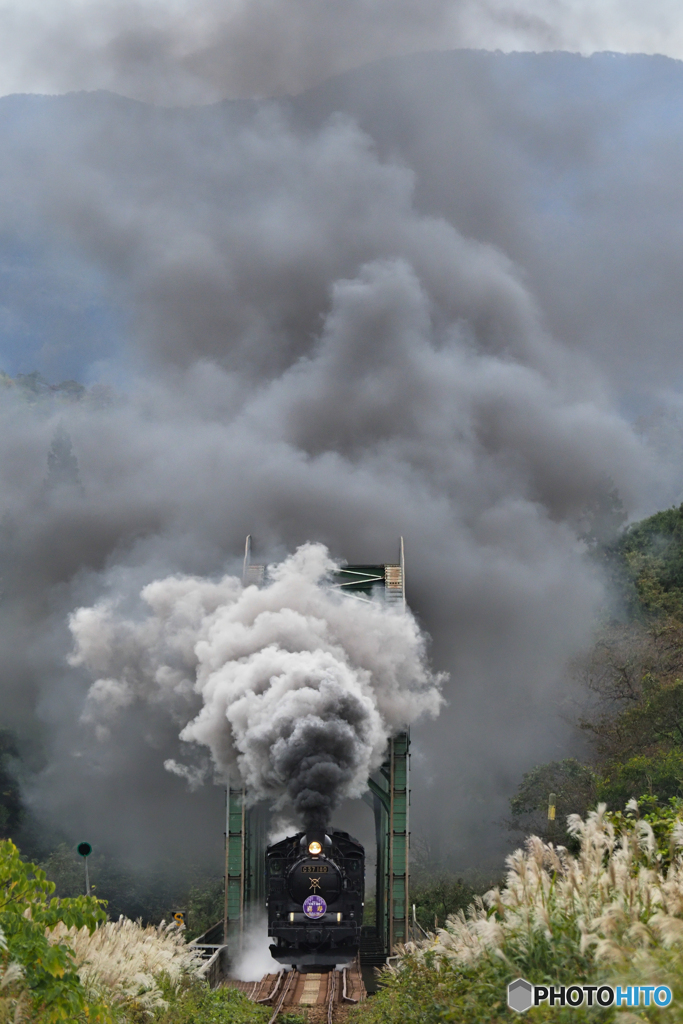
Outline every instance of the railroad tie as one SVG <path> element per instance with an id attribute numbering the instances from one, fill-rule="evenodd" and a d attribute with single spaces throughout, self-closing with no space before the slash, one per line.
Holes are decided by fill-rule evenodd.
<path id="1" fill-rule="evenodd" d="M 318 1001 L 322 975 L 318 973 L 307 973 L 304 985 L 300 1000 L 299 1001 L 300 1005 L 315 1005 Z"/>

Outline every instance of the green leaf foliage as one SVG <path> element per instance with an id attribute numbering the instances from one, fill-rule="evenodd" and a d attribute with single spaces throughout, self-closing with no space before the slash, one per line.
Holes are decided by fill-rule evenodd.
<path id="1" fill-rule="evenodd" d="M 681 623 L 669 617 L 634 630 L 614 631 L 612 638 L 600 637 L 587 678 L 594 697 L 592 713 L 580 723 L 594 745 L 592 765 L 571 759 L 540 765 L 525 774 L 511 802 L 512 818 L 511 827 L 526 834 L 533 832 L 548 841 L 571 847 L 571 839 L 566 831 L 566 816 L 571 813 L 583 815 L 600 800 L 616 810 L 624 809 L 629 799 L 657 798 L 661 805 L 673 798 L 683 798 L 683 628 Z M 555 822 L 547 821 L 548 794 L 557 794 Z"/>
<path id="2" fill-rule="evenodd" d="M 622 597 L 627 611 L 634 617 L 656 618 L 667 614 L 679 620 L 683 619 L 683 505 L 677 508 L 667 509 L 629 527 L 610 549 L 612 559 L 622 566 Z"/>
<path id="3" fill-rule="evenodd" d="M 410 902 L 416 906 L 416 916 L 419 923 L 428 932 L 444 922 L 448 916 L 468 907 L 475 895 L 475 889 L 460 878 L 441 877 L 421 884 L 411 885 L 410 892 Z"/>
<path id="4" fill-rule="evenodd" d="M 558 970 L 553 966 L 550 977 L 527 963 L 522 970 L 515 965 L 488 957 L 469 967 L 455 964 L 442 957 L 428 956 L 422 960 L 412 954 L 402 959 L 399 969 L 394 972 L 383 972 L 378 993 L 372 1000 L 353 1011 L 349 1019 L 356 1024 L 506 1024 L 515 1020 L 519 1024 L 521 1016 L 507 1007 L 507 984 L 521 974 L 534 984 L 558 983 Z M 615 1020 L 617 1016 L 612 1009 L 563 1008 L 544 1005 L 525 1013 L 523 1019 L 529 1022 L 551 1022 L 555 1024 L 580 1024 L 590 1021 L 600 1024 Z M 563 969 L 562 978 L 569 974 Z"/>
<path id="5" fill-rule="evenodd" d="M 657 744 L 679 747 L 683 747 L 683 680 L 663 681 L 647 673 L 643 679 L 640 698 L 636 704 L 622 712 L 615 720 L 616 727 L 621 735 L 623 750 L 644 750 Z"/>
<path id="6" fill-rule="evenodd" d="M 572 758 L 536 766 L 524 775 L 515 795 L 510 802 L 512 817 L 510 827 L 525 834 L 532 832 L 547 841 L 571 847 L 573 840 L 565 828 L 568 814 L 577 813 L 584 817 L 587 810 L 596 803 L 599 776 L 591 767 Z M 548 820 L 548 801 L 550 792 L 556 795 L 556 812 L 554 821 Z"/>
<path id="7" fill-rule="evenodd" d="M 196 936 L 202 934 L 223 917 L 224 903 L 224 880 L 221 876 L 217 878 L 209 877 L 191 886 L 183 902 L 183 906 L 187 908 L 187 922 L 188 934 Z"/>
<path id="8" fill-rule="evenodd" d="M 683 794 L 683 750 L 676 748 L 669 750 L 659 750 L 650 755 L 638 754 L 623 762 L 615 761 L 607 765 L 598 784 L 598 798 L 612 807 L 623 808 L 629 800 L 634 798 L 641 802 L 645 799 L 665 802 L 680 799 Z"/>
<path id="9" fill-rule="evenodd" d="M 2 955 L 5 963 L 15 962 L 21 965 L 24 979 L 34 1007 L 44 1021 L 49 1022 L 78 1020 L 84 1015 L 94 1019 L 106 1019 L 107 1015 L 103 1008 L 88 1006 L 84 990 L 74 966 L 71 949 L 62 942 L 50 943 L 48 934 L 60 921 L 68 927 L 87 928 L 91 933 L 106 916 L 100 901 L 92 897 L 81 896 L 69 899 L 58 899 L 53 896 L 54 886 L 38 866 L 23 861 L 17 848 L 11 840 L 0 841 L 0 928 L 4 934 L 7 946 Z"/>
<path id="10" fill-rule="evenodd" d="M 632 804 L 623 811 L 608 812 L 607 817 L 613 824 L 618 835 L 626 835 L 634 839 L 634 846 L 640 850 L 640 861 L 648 867 L 655 866 L 660 870 L 665 869 L 670 865 L 676 852 L 680 853 L 680 840 L 674 835 L 674 830 L 680 827 L 683 821 L 683 799 L 672 797 L 664 804 L 660 803 L 657 796 L 644 795 L 637 802 L 637 808 Z M 639 818 L 651 825 L 655 846 L 651 849 L 642 843 L 642 837 L 638 835 L 637 823 Z"/>
<path id="11" fill-rule="evenodd" d="M 265 1007 L 250 1001 L 246 995 L 235 988 L 227 987 L 211 990 L 205 983 L 192 979 L 187 979 L 185 985 L 178 991 L 169 988 L 164 994 L 169 1004 L 166 1009 L 156 1011 L 154 1018 L 155 1024 L 266 1024 L 273 1012 L 272 1007 Z M 293 1013 L 278 1017 L 278 1024 L 304 1024 L 305 1018 L 299 1014 Z"/>

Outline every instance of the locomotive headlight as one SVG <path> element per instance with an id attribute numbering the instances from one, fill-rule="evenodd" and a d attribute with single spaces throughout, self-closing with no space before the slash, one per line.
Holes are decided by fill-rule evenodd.
<path id="1" fill-rule="evenodd" d="M 322 848 L 321 844 L 317 841 L 313 841 L 308 845 L 308 850 L 311 855 L 316 856 L 322 852 Z"/>

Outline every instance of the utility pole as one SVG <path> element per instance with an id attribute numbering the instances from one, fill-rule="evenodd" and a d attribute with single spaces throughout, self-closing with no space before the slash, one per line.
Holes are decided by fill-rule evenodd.
<path id="1" fill-rule="evenodd" d="M 85 869 L 85 892 L 86 896 L 90 896 L 90 887 L 87 857 L 92 853 L 92 845 L 86 842 L 83 842 L 78 845 L 77 850 L 78 854 L 84 859 Z"/>

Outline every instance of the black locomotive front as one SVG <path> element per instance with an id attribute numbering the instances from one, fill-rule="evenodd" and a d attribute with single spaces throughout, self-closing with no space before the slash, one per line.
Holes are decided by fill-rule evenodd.
<path id="1" fill-rule="evenodd" d="M 294 964 L 301 968 L 329 967 L 352 960 L 358 952 L 363 913 L 364 885 L 364 850 L 361 844 L 343 831 L 310 831 L 295 835 L 269 847 L 266 852 L 266 884 L 269 934 L 275 942 L 269 947 L 273 957 L 281 963 Z"/>

